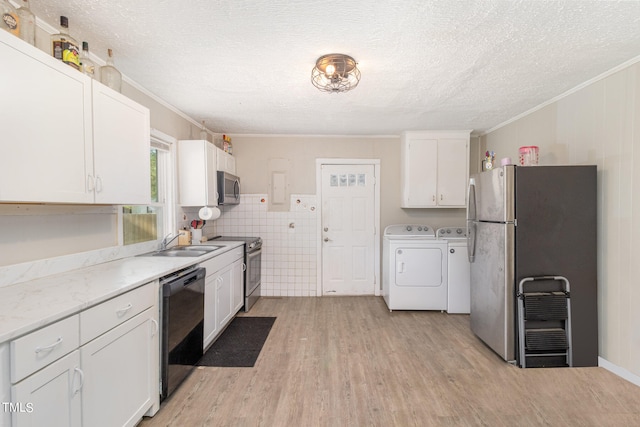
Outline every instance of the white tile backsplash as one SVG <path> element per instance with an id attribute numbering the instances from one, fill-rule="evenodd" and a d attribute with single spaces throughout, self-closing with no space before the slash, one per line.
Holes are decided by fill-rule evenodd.
<path id="1" fill-rule="evenodd" d="M 227 206 L 222 207 L 222 215 L 215 223 L 215 233 L 219 235 L 238 236 L 260 236 L 263 240 L 262 269 L 262 295 L 267 296 L 316 296 L 317 280 L 317 267 L 316 256 L 318 212 L 315 195 L 291 195 L 291 206 L 289 212 L 268 212 L 267 207 L 267 195 L 259 194 L 243 194 L 239 205 Z"/>

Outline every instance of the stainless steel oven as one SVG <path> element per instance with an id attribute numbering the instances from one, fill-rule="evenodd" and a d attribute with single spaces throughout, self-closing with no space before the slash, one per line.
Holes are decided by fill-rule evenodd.
<path id="1" fill-rule="evenodd" d="M 204 296 L 204 281 L 206 272 L 204 268 L 189 268 L 159 279 L 162 291 L 162 314 L 161 371 L 161 401 L 170 395 L 192 370 L 203 355 Z"/>
<path id="2" fill-rule="evenodd" d="M 253 242 L 253 247 L 248 247 L 251 245 L 246 243 L 245 250 L 245 263 L 246 267 L 245 274 L 245 300 L 244 311 L 247 313 L 259 298 L 261 294 L 261 269 L 262 241 L 259 237 L 257 241 Z"/>
<path id="3" fill-rule="evenodd" d="M 244 284 L 245 298 L 244 311 L 247 313 L 259 298 L 261 294 L 261 266 L 262 244 L 262 239 L 258 237 L 219 236 L 217 236 L 212 239 L 226 241 L 243 241 L 245 244 L 245 262 Z"/>

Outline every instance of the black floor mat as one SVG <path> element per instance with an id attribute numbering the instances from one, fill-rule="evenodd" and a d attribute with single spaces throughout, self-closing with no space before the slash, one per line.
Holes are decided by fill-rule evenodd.
<path id="1" fill-rule="evenodd" d="M 206 352 L 198 363 L 198 366 L 233 367 L 253 367 L 277 317 L 236 317 L 229 325 L 222 334 Z"/>

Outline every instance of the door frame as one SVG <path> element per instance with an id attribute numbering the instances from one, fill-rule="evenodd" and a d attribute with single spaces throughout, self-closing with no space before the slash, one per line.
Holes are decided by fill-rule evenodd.
<path id="1" fill-rule="evenodd" d="M 316 189 L 318 208 L 318 214 L 316 241 L 317 242 L 316 255 L 316 269 L 317 273 L 316 286 L 316 296 L 323 296 L 322 288 L 323 280 L 322 273 L 323 269 L 322 248 L 322 186 L 322 165 L 370 165 L 374 167 L 375 182 L 374 183 L 374 227 L 375 231 L 374 236 L 374 296 L 381 296 L 380 263 L 380 186 L 380 159 L 353 159 L 331 158 L 316 158 Z"/>

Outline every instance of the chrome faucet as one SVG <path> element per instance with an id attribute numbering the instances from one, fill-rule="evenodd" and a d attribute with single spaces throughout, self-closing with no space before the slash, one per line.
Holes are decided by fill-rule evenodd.
<path id="1" fill-rule="evenodd" d="M 172 239 L 166 240 L 174 233 L 168 233 L 162 240 L 160 246 L 160 250 L 164 250 L 166 249 L 168 244 L 170 243 L 178 237 L 179 237 L 179 234 L 177 234 L 171 238 Z"/>

